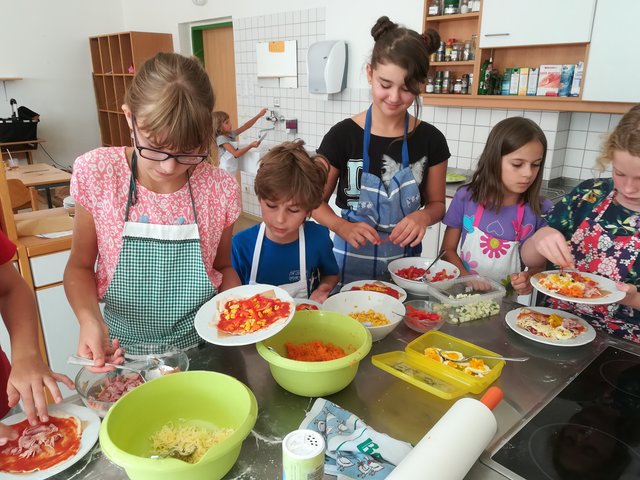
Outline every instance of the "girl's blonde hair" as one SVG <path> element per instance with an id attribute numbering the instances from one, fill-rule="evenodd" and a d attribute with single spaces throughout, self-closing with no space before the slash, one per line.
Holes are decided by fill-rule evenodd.
<path id="1" fill-rule="evenodd" d="M 184 56 L 174 53 L 159 53 L 143 63 L 134 77 L 125 97 L 125 102 L 136 120 L 136 124 L 154 144 L 173 151 L 187 153 L 196 150 L 209 149 L 213 139 L 213 129 L 212 114 L 215 98 L 209 77 L 197 58 Z"/>
<path id="2" fill-rule="evenodd" d="M 528 203 L 535 215 L 541 215 L 540 192 L 547 149 L 547 141 L 543 131 L 536 123 L 529 119 L 522 117 L 509 117 L 496 124 L 490 132 L 485 146 L 479 160 L 477 168 L 468 187 L 472 200 L 483 205 L 487 208 L 499 212 L 504 198 L 504 187 L 502 183 L 502 157 L 515 151 L 532 141 L 539 141 L 543 148 L 542 160 L 537 176 L 532 184 L 523 195 L 523 201 Z"/>
<path id="3" fill-rule="evenodd" d="M 633 156 L 640 157 L 640 103 L 631 108 L 622 118 L 614 130 L 608 137 L 604 143 L 600 154 L 596 162 L 599 170 L 604 171 L 611 162 L 614 151 L 627 151 Z"/>
<path id="4" fill-rule="evenodd" d="M 291 200 L 304 211 L 309 212 L 319 207 L 323 200 L 323 192 L 328 173 L 327 166 L 319 155 L 310 156 L 304 148 L 304 141 L 297 140 L 292 142 L 285 142 L 272 148 L 261 158 L 254 185 L 255 192 L 259 199 L 275 201 L 287 201 Z"/>
<path id="5" fill-rule="evenodd" d="M 215 135 L 220 135 L 224 132 L 221 131 L 222 124 L 230 118 L 227 112 L 221 111 L 214 111 L 213 114 L 213 120 Z"/>

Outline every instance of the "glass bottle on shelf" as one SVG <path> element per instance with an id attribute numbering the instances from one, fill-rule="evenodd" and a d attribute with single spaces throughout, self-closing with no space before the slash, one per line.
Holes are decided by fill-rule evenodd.
<path id="1" fill-rule="evenodd" d="M 444 15 L 456 14 L 460 12 L 459 11 L 460 0 L 445 0 L 444 4 Z"/>
<path id="2" fill-rule="evenodd" d="M 470 0 L 460 0 L 460 4 L 459 11 L 461 14 L 465 14 L 471 12 Z"/>
<path id="3" fill-rule="evenodd" d="M 431 1 L 428 8 L 428 16 L 436 16 L 440 15 L 440 0 L 431 0 Z"/>
<path id="4" fill-rule="evenodd" d="M 443 72 L 441 71 L 437 71 L 436 74 L 435 82 L 434 87 L 434 92 L 435 94 L 439 94 L 443 93 L 442 89 L 443 83 Z"/>
<path id="5" fill-rule="evenodd" d="M 426 93 L 429 94 L 435 93 L 434 92 L 434 82 L 432 77 L 429 77 L 427 81 L 426 89 Z"/>
<path id="6" fill-rule="evenodd" d="M 441 73 L 443 73 L 442 84 L 442 94 L 446 94 L 450 93 L 451 86 L 450 75 L 450 71 L 446 70 Z"/>
<path id="7" fill-rule="evenodd" d="M 442 40 L 440 43 L 440 45 L 436 53 L 437 55 L 437 60 L 438 62 L 442 62 L 445 61 L 445 44 Z"/>

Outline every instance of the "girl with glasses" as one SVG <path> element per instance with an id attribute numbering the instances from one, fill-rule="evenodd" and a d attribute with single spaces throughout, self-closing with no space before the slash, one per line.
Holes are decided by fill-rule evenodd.
<path id="1" fill-rule="evenodd" d="M 132 135 L 133 147 L 104 147 L 89 152 L 76 159 L 70 191 L 77 204 L 71 254 L 64 276 L 65 291 L 80 324 L 79 355 L 94 359 L 99 366 L 106 360 L 121 356 L 120 346 L 143 343 L 170 344 L 186 349 L 201 342 L 192 322 L 198 309 L 218 292 L 241 284 L 230 263 L 232 225 L 240 214 L 239 187 L 231 176 L 206 162 L 213 139 L 213 118 L 214 95 L 208 75 L 196 59 L 170 53 L 160 53 L 144 63 L 134 78 L 122 106 Z M 104 313 L 99 309 L 98 301 L 104 302 Z"/>

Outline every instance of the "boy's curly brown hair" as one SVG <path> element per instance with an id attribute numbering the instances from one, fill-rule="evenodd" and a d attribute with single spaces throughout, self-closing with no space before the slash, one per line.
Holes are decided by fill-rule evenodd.
<path id="1" fill-rule="evenodd" d="M 254 184 L 254 190 L 259 199 L 275 201 L 291 201 L 304 211 L 309 212 L 319 207 L 323 200 L 323 191 L 327 179 L 328 171 L 326 163 L 317 155 L 310 156 L 304 148 L 304 140 L 295 140 L 297 141 L 285 142 L 272 148 L 261 158 Z"/>

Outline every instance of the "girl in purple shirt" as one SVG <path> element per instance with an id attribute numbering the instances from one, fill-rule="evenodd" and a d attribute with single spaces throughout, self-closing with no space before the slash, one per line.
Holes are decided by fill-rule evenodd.
<path id="1" fill-rule="evenodd" d="M 545 223 L 541 216 L 551 208 L 549 200 L 541 200 L 539 195 L 547 146 L 545 135 L 536 123 L 523 117 L 512 117 L 501 121 L 491 131 L 470 184 L 458 190 L 443 220 L 447 227 L 443 241 L 444 259 L 458 266 L 462 275 L 479 274 L 493 279 L 507 286 L 511 285 L 518 294 L 527 294 L 531 292 L 530 275 L 543 269 L 544 265 L 531 265 L 527 271 L 522 271 L 519 246 Z"/>

